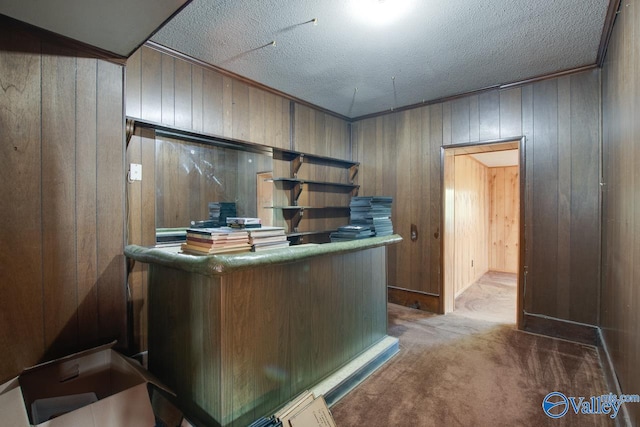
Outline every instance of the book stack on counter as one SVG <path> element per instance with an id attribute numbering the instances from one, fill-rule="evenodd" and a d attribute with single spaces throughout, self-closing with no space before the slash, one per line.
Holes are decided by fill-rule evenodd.
<path id="1" fill-rule="evenodd" d="M 186 242 L 181 245 L 182 252 L 190 254 L 203 255 L 233 253 L 248 252 L 252 249 L 249 243 L 249 233 L 245 230 L 228 227 L 220 227 L 218 228 L 187 228 Z"/>
<path id="2" fill-rule="evenodd" d="M 237 215 L 236 210 L 236 202 L 211 202 L 208 204 L 209 212 L 209 219 L 217 226 L 225 226 L 227 217 L 234 217 Z"/>
<path id="3" fill-rule="evenodd" d="M 322 396 L 315 397 L 313 393 L 309 391 L 305 391 L 278 411 L 272 417 L 263 417 L 252 423 L 249 427 L 336 427 L 335 421 Z"/>
<path id="4" fill-rule="evenodd" d="M 288 247 L 290 243 L 287 239 L 284 227 L 279 227 L 266 226 L 258 228 L 248 228 L 247 230 L 249 234 L 249 242 L 251 245 L 252 251 L 257 252 L 265 250 Z"/>
<path id="5" fill-rule="evenodd" d="M 351 224 L 339 227 L 338 227 L 337 231 L 331 233 L 330 238 L 331 242 L 337 242 L 354 240 L 371 237 L 375 234 L 374 233 L 369 225 L 359 225 Z"/>
<path id="6" fill-rule="evenodd" d="M 229 227 L 241 229 L 261 228 L 261 218 L 245 217 L 226 217 L 226 225 Z"/>
<path id="7" fill-rule="evenodd" d="M 369 226 L 376 236 L 384 236 L 393 234 L 393 227 L 391 218 L 392 204 L 393 198 L 389 196 L 357 196 L 352 198 L 350 205 L 350 221 L 352 225 L 356 225 Z"/>

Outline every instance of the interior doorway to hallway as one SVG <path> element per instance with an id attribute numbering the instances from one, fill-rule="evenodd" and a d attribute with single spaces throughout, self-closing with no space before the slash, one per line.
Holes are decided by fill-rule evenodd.
<path id="1" fill-rule="evenodd" d="M 524 209 L 523 185 L 525 176 L 524 163 L 524 138 L 442 147 L 443 179 L 443 276 L 442 291 L 443 313 L 457 311 L 463 315 L 506 323 L 520 323 L 522 313 L 523 279 Z"/>

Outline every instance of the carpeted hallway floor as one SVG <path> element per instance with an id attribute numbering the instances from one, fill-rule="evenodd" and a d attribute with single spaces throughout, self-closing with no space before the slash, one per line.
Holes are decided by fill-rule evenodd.
<path id="1" fill-rule="evenodd" d="M 331 408 L 338 427 L 371 426 L 606 426 L 614 424 L 607 415 L 576 415 L 571 409 L 563 418 L 551 419 L 542 411 L 542 400 L 549 392 L 560 391 L 567 396 L 590 397 L 608 393 L 596 348 L 515 330 L 515 282 L 500 274 L 484 277 L 458 298 L 455 313 L 442 316 L 392 304 L 388 306 L 388 334 L 399 338 L 401 352 Z"/>

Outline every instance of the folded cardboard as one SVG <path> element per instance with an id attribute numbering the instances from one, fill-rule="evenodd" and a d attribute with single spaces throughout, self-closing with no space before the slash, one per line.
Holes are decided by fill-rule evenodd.
<path id="1" fill-rule="evenodd" d="M 328 407 L 327 406 L 323 396 L 319 396 L 310 403 L 295 413 L 289 420 L 289 422 L 291 427 L 336 427 L 335 421 Z"/>
<path id="2" fill-rule="evenodd" d="M 33 426 L 42 427 L 133 427 L 142 426 L 147 427 L 155 425 L 155 419 L 147 387 L 147 382 L 162 386 L 140 366 L 112 349 L 113 343 L 99 347 L 29 368 L 18 377 L 0 386 L 0 426 L 25 427 Z M 43 404 L 54 418 L 43 420 L 34 418 L 33 408 L 42 408 Z M 51 398 L 57 398 L 62 405 L 56 408 L 49 405 Z M 91 403 L 87 399 L 87 393 L 94 393 L 98 401 Z"/>

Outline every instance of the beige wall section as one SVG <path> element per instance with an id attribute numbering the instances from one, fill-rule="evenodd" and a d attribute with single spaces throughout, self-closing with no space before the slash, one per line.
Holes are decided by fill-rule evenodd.
<path id="1" fill-rule="evenodd" d="M 640 86 L 637 79 L 640 74 L 640 57 L 638 53 L 640 17 L 640 1 L 634 0 L 622 3 L 616 19 L 602 74 L 603 100 L 603 223 L 603 252 L 602 263 L 603 277 L 600 312 L 600 323 L 605 342 L 609 350 L 623 394 L 636 394 L 640 388 L 640 366 L 637 361 L 640 350 L 640 334 L 637 329 L 640 321 L 640 229 L 640 130 L 637 126 L 640 113 Z M 629 412 L 632 425 L 640 425 L 640 404 L 626 404 L 625 408 Z"/>
<path id="2" fill-rule="evenodd" d="M 50 35 L 45 36 L 0 18 L 0 78 L 3 88 L 0 92 L 0 177 L 0 218 L 0 318 L 0 383 L 16 375 L 25 367 L 116 339 L 120 347 L 127 347 L 124 240 L 124 148 L 122 108 L 123 67 L 59 45 Z"/>
<path id="3" fill-rule="evenodd" d="M 526 260 L 528 271 L 524 304 L 527 312 L 596 325 L 599 289 L 599 185 L 598 172 L 600 117 L 600 70 L 591 70 L 503 90 L 493 90 L 445 102 L 359 121 L 352 124 L 354 160 L 361 162 L 360 182 L 362 195 L 394 195 L 392 218 L 395 229 L 405 240 L 389 249 L 389 285 L 436 295 L 440 293 L 441 182 L 440 147 L 454 144 L 526 137 L 526 187 L 524 195 L 526 207 Z M 410 241 L 411 224 L 416 224 L 419 234 L 418 241 Z"/>
<path id="4" fill-rule="evenodd" d="M 479 278 L 489 270 L 489 253 L 488 249 L 489 237 L 489 184 L 487 167 L 468 155 L 456 155 L 455 159 L 454 212 L 454 255 L 453 263 L 454 285 L 454 295 L 457 297 Z"/>
<path id="5" fill-rule="evenodd" d="M 519 167 L 514 165 L 509 167 L 495 167 L 489 168 L 490 209 L 489 216 L 489 270 L 496 271 L 518 273 L 519 233 Z"/>

